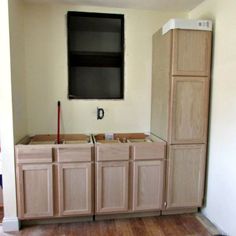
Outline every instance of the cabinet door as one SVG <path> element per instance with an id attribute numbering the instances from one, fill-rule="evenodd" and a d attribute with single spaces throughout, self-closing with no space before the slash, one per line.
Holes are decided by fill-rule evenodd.
<path id="1" fill-rule="evenodd" d="M 48 217 L 53 216 L 53 197 L 52 164 L 22 164 L 18 166 L 18 203 L 19 217 L 22 219 L 33 218 L 37 218 Z"/>
<path id="2" fill-rule="evenodd" d="M 133 165 L 134 165 L 133 172 L 133 211 L 152 210 L 159 210 L 162 208 L 163 192 L 163 161 L 135 161 Z"/>
<path id="3" fill-rule="evenodd" d="M 206 147 L 207 146 L 199 144 L 200 145 L 171 145 L 169 148 L 168 158 L 167 165 L 167 209 L 171 208 L 190 207 L 200 207 L 202 204 L 204 183 L 205 171 Z"/>
<path id="4" fill-rule="evenodd" d="M 69 163 L 67 164 L 59 164 L 58 167 L 59 195 L 59 212 L 60 216 L 87 214 L 92 214 L 92 186 L 91 169 L 92 163 Z"/>
<path id="5" fill-rule="evenodd" d="M 172 77 L 171 103 L 170 121 L 169 138 L 169 142 L 172 144 L 199 143 L 205 143 L 207 138 L 208 112 L 209 88 L 209 82 L 208 78 L 204 77 Z"/>
<path id="6" fill-rule="evenodd" d="M 173 56 L 172 75 L 178 75 L 201 76 L 209 76 L 210 72 L 211 48 L 211 32 L 207 31 L 187 30 L 182 30 L 175 29 L 173 32 Z"/>
<path id="7" fill-rule="evenodd" d="M 127 212 L 128 210 L 128 167 L 129 165 L 127 161 L 120 161 L 118 162 L 101 162 L 96 164 L 96 213 L 122 212 Z"/>

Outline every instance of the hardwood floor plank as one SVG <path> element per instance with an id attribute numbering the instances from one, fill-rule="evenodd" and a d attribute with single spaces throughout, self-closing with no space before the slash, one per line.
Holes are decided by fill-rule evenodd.
<path id="1" fill-rule="evenodd" d="M 155 217 L 110 220 L 90 222 L 70 223 L 65 223 L 44 225 L 30 226 L 26 226 L 18 232 L 7 234 L 2 232 L 2 230 L 0 227 L 0 236 L 4 235 L 5 236 L 213 236 L 200 222 L 194 214 L 186 214 L 184 215 L 174 215 Z"/>
<path id="2" fill-rule="evenodd" d="M 151 236 L 165 236 L 164 233 L 161 228 L 159 224 L 155 223 L 154 217 L 150 218 L 152 217 L 146 217 L 148 218 L 143 218 L 143 222 L 144 222 L 146 228 Z"/>
<path id="3" fill-rule="evenodd" d="M 133 236 L 133 233 L 131 228 L 129 219 L 124 219 L 120 220 L 117 220 L 115 221 L 117 236 Z"/>

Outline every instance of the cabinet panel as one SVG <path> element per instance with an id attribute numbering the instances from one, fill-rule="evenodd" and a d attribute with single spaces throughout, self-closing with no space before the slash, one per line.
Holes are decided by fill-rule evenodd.
<path id="1" fill-rule="evenodd" d="M 125 144 L 124 143 L 120 144 L 103 144 L 101 145 L 97 144 L 96 147 L 96 161 L 112 161 L 129 160 L 129 144 Z"/>
<path id="2" fill-rule="evenodd" d="M 74 163 L 70 164 L 58 164 L 59 171 L 58 169 L 59 191 L 59 214 L 62 216 L 70 215 L 91 214 L 92 210 L 91 204 L 92 198 L 91 169 L 92 163 Z"/>
<path id="3" fill-rule="evenodd" d="M 150 160 L 161 159 L 165 158 L 165 145 L 151 142 L 149 143 L 139 143 L 133 144 L 132 142 L 131 151 L 131 155 L 132 159 L 137 160 Z"/>
<path id="4" fill-rule="evenodd" d="M 38 147 L 39 146 L 29 148 L 28 146 L 24 147 L 22 144 L 22 147 L 19 147 L 15 148 L 17 159 L 16 157 L 16 162 L 20 164 L 29 163 L 29 164 L 38 163 L 51 163 L 52 161 L 52 147 L 48 147 L 48 148 L 44 146 Z"/>
<path id="5" fill-rule="evenodd" d="M 204 77 L 173 77 L 172 80 L 171 103 L 170 130 L 169 128 L 170 135 L 169 142 L 172 144 L 197 143 L 202 143 L 206 142 L 207 136 L 208 115 L 209 85 L 209 80 Z"/>
<path id="6" fill-rule="evenodd" d="M 167 140 L 168 134 L 168 128 L 169 106 L 170 85 L 171 83 L 170 77 L 171 71 L 170 73 L 171 68 L 172 56 L 172 31 L 170 31 L 164 35 L 162 35 L 162 28 L 158 32 L 153 35 L 153 41 L 152 64 L 152 93 L 151 116 L 151 132 L 164 140 Z"/>
<path id="7" fill-rule="evenodd" d="M 121 212 L 127 212 L 128 210 L 128 168 L 129 164 L 125 161 L 121 161 L 117 162 L 106 162 L 96 163 L 96 213 Z"/>
<path id="8" fill-rule="evenodd" d="M 202 76 L 209 76 L 210 72 L 211 48 L 211 32 L 207 31 L 189 30 L 182 30 L 174 29 L 173 32 L 173 58 L 172 71 L 172 75 L 179 75 Z"/>
<path id="9" fill-rule="evenodd" d="M 173 145 L 169 146 L 168 160 L 167 165 L 167 209 L 171 208 L 190 207 L 200 207 L 202 204 L 203 193 L 205 173 L 206 146 L 206 145 Z"/>
<path id="10" fill-rule="evenodd" d="M 132 165 L 134 165 L 133 176 L 133 211 L 152 210 L 159 210 L 162 208 L 163 192 L 163 161 L 137 161 Z"/>
<path id="11" fill-rule="evenodd" d="M 32 218 L 39 218 L 53 216 L 53 197 L 52 166 L 51 164 L 23 164 L 18 166 L 17 172 L 18 176 L 18 206 L 19 216 L 21 219 Z"/>
<path id="12" fill-rule="evenodd" d="M 91 161 L 91 159 L 92 147 L 89 145 L 80 145 L 80 147 L 77 147 L 59 148 L 56 150 L 58 161 L 59 162 L 87 162 Z"/>

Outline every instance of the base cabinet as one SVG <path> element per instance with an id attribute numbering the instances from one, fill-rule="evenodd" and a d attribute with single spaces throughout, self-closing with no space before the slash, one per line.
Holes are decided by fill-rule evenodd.
<path id="1" fill-rule="evenodd" d="M 127 212 L 128 210 L 128 191 L 129 169 L 129 161 L 110 161 L 108 162 L 97 162 L 96 165 L 96 213 Z"/>
<path id="2" fill-rule="evenodd" d="M 196 145 L 169 145 L 168 157 L 167 166 L 167 209 L 179 208 L 194 207 L 201 207 L 203 198 L 204 179 L 205 173 L 206 145 L 202 144 L 198 144 Z"/>
<path id="3" fill-rule="evenodd" d="M 92 214 L 92 198 L 91 183 L 92 163 L 60 163 L 58 166 L 58 179 L 59 185 L 58 183 L 59 195 L 59 216 L 80 215 L 87 215 Z"/>
<path id="4" fill-rule="evenodd" d="M 163 161 L 135 161 L 133 164 L 133 211 L 157 210 L 159 210 L 162 208 L 163 194 L 163 173 L 164 175 Z"/>
<path id="5" fill-rule="evenodd" d="M 53 179 L 52 164 L 20 164 L 18 167 L 18 184 L 19 188 L 18 195 L 18 209 L 19 217 L 22 218 L 27 219 L 49 217 L 53 216 Z"/>
<path id="6" fill-rule="evenodd" d="M 42 218 L 71 216 L 86 215 L 90 215 L 94 214 L 93 194 L 93 169 L 94 163 L 92 159 L 92 144 L 79 145 L 22 145 L 16 146 L 16 159 L 17 181 L 17 190 L 18 214 L 20 219 L 38 219 Z"/>

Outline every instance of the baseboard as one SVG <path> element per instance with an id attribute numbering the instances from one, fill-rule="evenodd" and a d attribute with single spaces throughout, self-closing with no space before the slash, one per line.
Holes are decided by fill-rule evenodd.
<path id="1" fill-rule="evenodd" d="M 206 227 L 211 234 L 216 236 L 220 235 L 218 236 L 225 236 L 229 235 L 227 234 L 217 226 L 217 225 L 210 221 L 206 214 L 205 215 L 202 211 L 201 213 L 197 214 L 196 218 L 205 226 L 203 227 Z"/>
<path id="2" fill-rule="evenodd" d="M 173 209 L 163 210 L 161 214 L 164 215 L 168 215 L 183 214 L 196 213 L 198 212 L 198 208 L 182 208 L 178 209 Z"/>
<path id="3" fill-rule="evenodd" d="M 89 222 L 93 221 L 93 216 L 81 216 L 79 217 L 68 217 L 54 218 L 40 219 L 26 220 L 22 220 L 21 223 L 22 226 L 42 225 L 47 224 L 52 224 L 69 223 L 74 223 L 85 222 Z"/>
<path id="4" fill-rule="evenodd" d="M 19 231 L 20 229 L 20 223 L 17 217 L 13 217 L 9 218 L 5 217 L 3 219 L 2 225 L 4 233 L 5 232 L 10 232 Z"/>
<path id="5" fill-rule="evenodd" d="M 95 215 L 95 220 L 97 221 L 104 220 L 119 219 L 136 218 L 147 217 L 160 216 L 160 211 L 156 211 L 154 212 L 141 212 L 129 213 L 109 214 Z"/>

